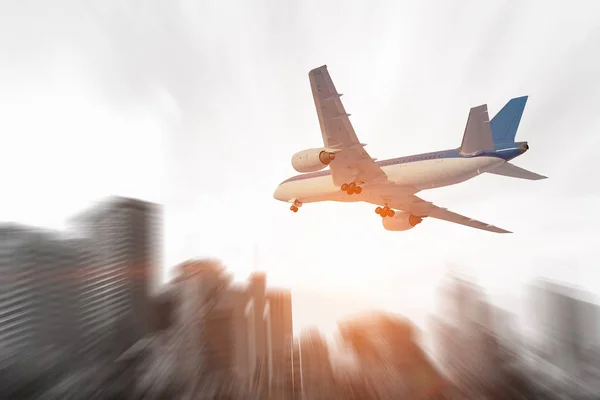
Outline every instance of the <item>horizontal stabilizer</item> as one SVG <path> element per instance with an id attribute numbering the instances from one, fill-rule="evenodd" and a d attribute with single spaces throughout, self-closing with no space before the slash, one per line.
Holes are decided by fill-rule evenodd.
<path id="1" fill-rule="evenodd" d="M 492 170 L 487 171 L 488 173 L 510 177 L 515 178 L 530 180 L 539 180 L 546 179 L 547 177 L 524 169 L 507 162 L 496 168 Z"/>

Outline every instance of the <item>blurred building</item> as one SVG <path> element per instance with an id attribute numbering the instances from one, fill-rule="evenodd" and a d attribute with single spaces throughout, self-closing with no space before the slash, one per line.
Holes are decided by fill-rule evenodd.
<path id="1" fill-rule="evenodd" d="M 155 399 L 149 393 L 165 393 L 165 390 L 177 393 L 178 398 L 214 398 L 210 396 L 231 396 L 242 399 L 254 397 L 280 399 L 285 397 L 278 396 L 277 389 L 284 387 L 284 373 L 276 377 L 276 365 L 284 364 L 286 360 L 279 360 L 279 355 L 286 354 L 284 334 L 291 334 L 291 297 L 287 291 L 266 291 L 266 275 L 254 273 L 246 284 L 231 284 L 232 278 L 218 262 L 207 260 L 191 260 L 176 267 L 177 275 L 162 294 L 154 299 L 155 309 L 159 310 L 152 347 L 153 355 L 144 376 L 144 395 Z"/>
<path id="2" fill-rule="evenodd" d="M 522 368 L 522 363 L 517 356 L 517 337 L 515 323 L 515 316 L 491 304 L 487 296 L 481 288 L 467 281 L 455 278 L 450 280 L 441 288 L 442 317 L 431 317 L 431 326 L 434 338 L 436 357 L 445 375 L 469 398 L 495 397 L 503 393 L 507 396 L 523 396 L 529 387 Z"/>
<path id="3" fill-rule="evenodd" d="M 161 292 L 157 293 L 152 299 L 152 305 L 154 318 L 153 331 L 157 334 L 163 333 L 172 327 L 174 320 L 176 301 L 171 285 L 166 285 Z"/>
<path id="4" fill-rule="evenodd" d="M 386 313 L 366 313 L 340 323 L 339 328 L 342 338 L 354 351 L 360 366 L 360 373 L 364 381 L 363 389 L 372 396 L 376 394 L 382 398 L 391 398 L 395 396 L 411 398 L 429 398 L 438 394 L 444 384 L 444 380 L 417 343 L 418 338 L 416 328 L 406 320 Z"/>
<path id="5" fill-rule="evenodd" d="M 296 338 L 291 338 L 293 339 L 286 343 L 285 360 L 285 368 L 286 374 L 285 381 L 284 400 L 294 400 L 302 398 L 302 385 L 303 387 L 301 366 L 300 347 L 299 340 Z"/>
<path id="6" fill-rule="evenodd" d="M 74 345 L 77 333 L 75 312 L 76 302 L 74 281 L 75 253 L 71 243 L 64 240 L 59 233 L 13 224 L 3 224 L 0 228 L 0 368 L 4 384 L 2 389 L 6 389 L 10 386 L 18 386 L 20 382 L 29 382 L 38 381 L 36 385 L 41 387 L 48 383 L 39 382 L 44 375 L 47 382 L 51 381 L 68 369 L 69 365 L 74 359 Z"/>
<path id="7" fill-rule="evenodd" d="M 223 273 L 223 267 L 217 263 L 210 261 L 197 261 L 193 260 L 180 264 L 177 268 L 178 275 L 169 286 L 169 290 L 173 304 L 170 328 L 163 336 L 166 342 L 164 348 L 170 355 L 165 354 L 163 365 L 168 363 L 172 366 L 179 390 L 192 396 L 197 391 L 196 386 L 206 365 L 206 334 L 205 319 L 209 309 L 214 306 L 229 283 L 230 278 Z"/>
<path id="8" fill-rule="evenodd" d="M 254 314 L 253 305 L 248 299 L 247 293 L 242 288 L 233 287 L 228 289 L 215 307 L 209 313 L 205 321 L 205 326 L 207 344 L 206 349 L 206 368 L 213 373 L 217 373 L 228 377 L 228 381 L 235 379 L 242 381 L 249 387 L 254 376 L 255 365 L 252 361 L 256 352 L 253 327 L 254 321 Z"/>
<path id="9" fill-rule="evenodd" d="M 600 308 L 593 300 L 591 295 L 583 291 L 550 282 L 540 281 L 534 287 L 534 311 L 538 319 L 539 328 L 543 336 L 542 353 L 543 357 L 564 372 L 576 379 L 588 369 L 589 364 L 600 364 L 599 360 L 595 360 L 593 355 L 597 354 L 600 346 L 598 334 L 600 323 Z"/>
<path id="10" fill-rule="evenodd" d="M 150 294 L 155 274 L 159 271 L 161 259 L 161 230 L 162 218 L 160 206 L 154 204 L 132 199 L 113 197 L 103 201 L 73 217 L 70 221 L 73 235 L 89 240 L 87 244 L 81 246 L 79 254 L 80 264 L 78 281 L 79 291 L 79 319 L 81 323 L 81 337 L 80 348 L 82 356 L 92 360 L 119 355 L 149 333 L 152 324 L 150 312 Z"/>
<path id="11" fill-rule="evenodd" d="M 291 388 L 290 384 L 293 378 L 293 374 L 291 366 L 291 357 L 293 337 L 292 306 L 291 292 L 289 290 L 275 289 L 267 290 L 266 298 L 269 310 L 270 322 L 269 337 L 272 369 L 271 378 L 271 389 L 272 397 L 278 399 L 285 397 L 286 393 L 291 392 Z"/>
<path id="12" fill-rule="evenodd" d="M 299 360 L 301 371 L 301 377 L 302 391 L 305 398 L 324 399 L 334 397 L 335 381 L 330 356 L 328 343 L 321 333 L 318 329 L 313 328 L 305 331 L 301 334 L 298 340 L 299 344 Z"/>
<path id="13" fill-rule="evenodd" d="M 3 370 L 3 381 L 21 376 L 25 381 L 36 380 L 36 391 L 60 381 L 63 374 L 77 374 L 90 365 L 100 363 L 109 364 L 148 333 L 150 327 L 149 292 L 152 274 L 159 264 L 160 209 L 155 205 L 131 199 L 111 198 L 73 218 L 71 223 L 75 229 L 65 232 L 54 232 L 7 223 L 0 227 L 1 242 L 0 247 L 0 314 L 0 366 Z M 90 374 L 98 378 L 96 383 L 101 382 L 99 373 Z M 69 376 L 65 376 L 65 382 L 74 381 Z"/>
<path id="14" fill-rule="evenodd" d="M 207 368 L 214 372 L 218 371 L 224 375 L 228 375 L 247 385 L 248 390 L 270 396 L 275 389 L 282 387 L 284 362 L 285 338 L 289 336 L 291 331 L 291 297 L 284 292 L 268 294 L 266 286 L 266 275 L 262 273 L 253 273 L 246 284 L 232 285 L 223 295 L 216 307 L 208 314 L 206 322 L 207 342 Z"/>
<path id="15" fill-rule="evenodd" d="M 72 248 L 60 238 L 58 234 L 29 227 L 10 224 L 0 227 L 1 242 L 0 247 L 0 282 L 1 288 L 0 293 L 0 353 L 6 355 L 2 359 L 6 362 L 18 355 L 21 360 L 24 353 L 38 351 L 51 348 L 60 348 L 64 350 L 63 354 L 67 353 L 73 341 L 72 288 L 69 284 L 73 254 Z"/>

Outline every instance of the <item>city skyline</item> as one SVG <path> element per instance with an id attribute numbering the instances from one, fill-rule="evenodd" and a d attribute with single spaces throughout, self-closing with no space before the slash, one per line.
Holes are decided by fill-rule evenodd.
<path id="1" fill-rule="evenodd" d="M 121 9 L 80 4 L 57 6 L 38 4 L 47 17 L 30 24 L 28 4 L 12 3 L 1 6 L 0 25 L 13 34 L 1 35 L 0 106 L 4 111 L 0 126 L 6 146 L 0 165 L 6 176 L 6 194 L 0 200 L 0 219 L 62 229 L 69 214 L 110 193 L 165 204 L 165 270 L 189 258 L 207 256 L 220 258 L 241 280 L 255 270 L 254 249 L 258 247 L 258 264 L 275 285 L 289 287 L 294 294 L 296 327 L 309 326 L 314 319 L 328 332 L 338 316 L 367 308 L 426 315 L 434 306 L 434 292 L 445 271 L 457 265 L 471 274 L 499 300 L 513 301 L 533 276 L 544 275 L 600 292 L 595 264 L 599 251 L 593 242 L 600 217 L 595 205 L 600 198 L 599 173 L 594 164 L 600 87 L 595 75 L 600 66 L 598 53 L 600 6 L 592 1 L 583 6 L 535 2 L 516 5 L 500 1 L 454 5 L 402 2 L 351 2 L 344 5 L 344 19 L 335 3 L 229 5 L 181 2 L 178 7 L 163 7 L 158 2 Z M 530 95 L 519 133 L 533 149 L 518 164 L 551 177 L 536 186 L 496 176 L 482 176 L 460 186 L 427 193 L 429 200 L 516 232 L 507 238 L 431 220 L 406 233 L 385 232 L 369 204 L 307 205 L 296 216 L 271 197 L 275 186 L 293 173 L 289 157 L 296 151 L 320 145 L 319 128 L 307 76 L 309 69 L 327 63 L 358 134 L 369 146 L 369 153 L 380 159 L 458 145 L 470 107 L 487 102 L 492 115 L 512 96 Z"/>
<path id="2" fill-rule="evenodd" d="M 2 388 L 6 397 L 60 398 L 76 392 L 86 398 L 105 397 L 111 393 L 133 397 L 184 398 L 224 391 L 237 393 L 235 398 L 342 398 L 367 398 L 375 394 L 420 392 L 434 398 L 462 393 L 467 398 L 481 398 L 485 393 L 502 398 L 508 393 L 527 398 L 535 395 L 596 393 L 598 385 L 600 307 L 592 294 L 558 283 L 536 278 L 529 302 L 534 314 L 529 318 L 538 338 L 526 337 L 515 324 L 515 315 L 491 303 L 487 291 L 463 276 L 449 275 L 436 295 L 446 307 L 438 315 L 428 315 L 428 325 L 423 331 L 405 316 L 374 309 L 346 315 L 337 321 L 339 332 L 335 342 L 328 341 L 319 328 L 305 329 L 293 336 L 291 291 L 269 285 L 266 273 L 254 271 L 243 284 L 234 281 L 226 266 L 214 259 L 190 259 L 174 267 L 175 276 L 158 292 L 150 293 L 155 264 L 160 256 L 154 241 L 161 236 L 159 205 L 113 196 L 71 219 L 73 228 L 68 234 L 12 224 L 0 224 L 3 241 L 0 269 L 12 279 L 1 281 L 9 294 L 0 305 L 0 314 L 12 321 L 0 330 L 4 357 L 1 368 L 9 383 Z"/>

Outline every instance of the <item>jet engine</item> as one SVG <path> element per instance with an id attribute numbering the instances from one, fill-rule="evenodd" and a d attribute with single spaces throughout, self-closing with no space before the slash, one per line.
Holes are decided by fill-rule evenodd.
<path id="1" fill-rule="evenodd" d="M 303 173 L 319 171 L 326 167 L 331 161 L 335 159 L 335 152 L 324 148 L 315 148 L 313 149 L 304 150 L 294 154 L 292 158 L 292 165 L 296 171 Z"/>
<path id="2" fill-rule="evenodd" d="M 382 221 L 384 228 L 389 231 L 405 231 L 413 228 L 422 222 L 422 218 L 413 215 L 409 213 L 403 212 L 396 212 L 394 217 L 384 218 Z"/>

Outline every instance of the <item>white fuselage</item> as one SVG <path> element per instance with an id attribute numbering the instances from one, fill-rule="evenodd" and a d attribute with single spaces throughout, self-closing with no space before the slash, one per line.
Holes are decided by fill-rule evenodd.
<path id="1" fill-rule="evenodd" d="M 506 162 L 502 158 L 494 157 L 479 156 L 470 158 L 459 157 L 451 158 L 437 158 L 408 162 L 398 162 L 391 160 L 380 163 L 382 169 L 388 177 L 388 181 L 393 183 L 400 189 L 404 188 L 408 192 L 415 193 L 423 190 L 447 186 L 466 181 L 486 171 L 497 167 Z M 279 185 L 274 194 L 275 198 L 282 201 L 291 201 L 296 200 L 306 203 L 324 201 L 367 201 L 371 190 L 382 185 L 364 185 L 364 190 L 361 194 L 352 196 L 343 195 L 339 187 L 334 184 L 331 174 L 313 177 L 307 175 L 306 177 L 300 176 L 295 179 L 285 181 Z"/>

